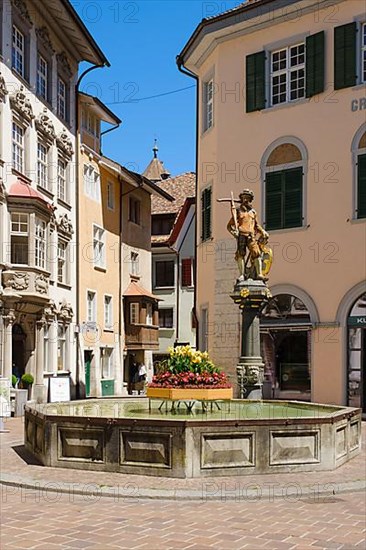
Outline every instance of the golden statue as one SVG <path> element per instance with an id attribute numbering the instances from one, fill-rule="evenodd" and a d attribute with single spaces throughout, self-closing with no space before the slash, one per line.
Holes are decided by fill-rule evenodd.
<path id="1" fill-rule="evenodd" d="M 244 189 L 239 196 L 239 200 L 235 200 L 231 192 L 231 199 L 218 199 L 218 202 L 231 202 L 231 207 L 232 215 L 227 225 L 228 230 L 237 240 L 237 250 L 235 256 L 239 270 L 239 277 L 238 281 L 243 281 L 249 279 L 255 279 L 266 280 L 272 263 L 272 250 L 267 246 L 269 235 L 261 226 L 258 222 L 256 212 L 252 205 L 254 194 L 250 189 Z M 235 203 L 240 203 L 237 209 Z"/>

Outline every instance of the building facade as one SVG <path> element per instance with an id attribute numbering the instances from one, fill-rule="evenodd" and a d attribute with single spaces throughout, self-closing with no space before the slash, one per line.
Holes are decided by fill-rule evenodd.
<path id="1" fill-rule="evenodd" d="M 154 355 L 154 365 L 167 358 L 168 347 L 190 344 L 192 348 L 196 348 L 195 318 L 193 310 L 194 306 L 194 268 L 195 246 L 195 191 L 196 181 L 195 174 L 191 172 L 172 177 L 157 156 L 157 148 L 155 144 L 154 150 L 154 158 L 146 169 L 144 174 L 151 179 L 161 188 L 174 197 L 174 201 L 170 202 L 163 198 L 155 195 L 152 199 L 152 219 L 151 234 L 152 256 L 152 286 L 154 294 L 160 298 L 159 307 L 159 348 Z"/>
<path id="2" fill-rule="evenodd" d="M 366 174 L 366 96 L 366 17 L 362 4 L 356 0 L 316 1 L 249 0 L 231 11 L 202 21 L 178 57 L 178 67 L 198 79 L 199 108 L 198 121 L 198 166 L 197 299 L 200 349 L 209 349 L 215 361 L 229 371 L 235 380 L 235 368 L 240 351 L 238 314 L 229 296 L 237 275 L 234 257 L 236 242 L 225 229 L 231 214 L 229 207 L 216 199 L 229 197 L 231 189 L 237 197 L 243 188 L 253 188 L 258 216 L 268 233 L 275 256 L 269 282 L 273 298 L 261 319 L 262 351 L 273 396 L 306 399 L 321 402 L 360 406 L 366 411 L 365 262 Z"/>
<path id="3" fill-rule="evenodd" d="M 40 402 L 48 399 L 49 377 L 63 376 L 71 378 L 71 394 L 75 387 L 76 365 L 75 316 L 76 302 L 76 264 L 73 258 L 76 246 L 76 227 L 75 138 L 76 130 L 74 89 L 77 82 L 78 66 L 82 60 L 102 67 L 108 62 L 69 3 L 56 0 L 47 3 L 47 11 L 39 2 L 4 0 L 0 6 L 0 285 L 0 371 L 3 376 L 10 377 L 14 373 L 19 379 L 25 372 L 34 376 L 32 397 Z"/>

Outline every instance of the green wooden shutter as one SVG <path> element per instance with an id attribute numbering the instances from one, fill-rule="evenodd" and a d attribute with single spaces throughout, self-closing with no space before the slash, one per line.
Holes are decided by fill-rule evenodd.
<path id="1" fill-rule="evenodd" d="M 357 218 L 366 218 L 366 154 L 358 155 L 357 170 Z"/>
<path id="2" fill-rule="evenodd" d="M 201 199 L 202 204 L 201 237 L 202 241 L 209 239 L 211 236 L 211 197 L 212 191 L 211 193 L 211 188 L 207 188 L 202 192 Z"/>
<path id="3" fill-rule="evenodd" d="M 303 169 L 302 167 L 284 171 L 284 221 L 283 228 L 301 227 L 303 223 L 303 217 L 302 213 L 303 209 L 302 199 L 303 191 Z"/>
<path id="4" fill-rule="evenodd" d="M 261 51 L 247 56 L 246 59 L 246 112 L 252 112 L 265 109 L 265 51 Z"/>
<path id="5" fill-rule="evenodd" d="M 336 90 L 353 86 L 357 83 L 356 56 L 356 38 L 357 28 L 356 21 L 348 24 L 337 27 L 334 30 L 334 87 Z"/>
<path id="6" fill-rule="evenodd" d="M 306 42 L 306 97 L 311 97 L 324 91 L 324 75 L 325 55 L 324 51 L 325 37 L 324 31 L 307 37 Z"/>
<path id="7" fill-rule="evenodd" d="M 266 193 L 265 200 L 266 222 L 266 230 L 270 230 L 281 229 L 283 226 L 283 181 L 282 172 L 275 172 L 266 174 Z"/>

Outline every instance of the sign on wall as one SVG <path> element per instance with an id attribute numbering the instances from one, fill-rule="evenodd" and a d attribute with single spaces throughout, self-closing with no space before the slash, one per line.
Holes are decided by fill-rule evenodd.
<path id="1" fill-rule="evenodd" d="M 348 325 L 351 326 L 356 326 L 365 327 L 366 329 L 366 316 L 364 315 L 362 316 L 350 316 L 348 319 Z"/>
<path id="2" fill-rule="evenodd" d="M 58 376 L 49 378 L 49 389 L 50 399 L 49 397 L 50 402 L 59 402 L 70 401 L 70 377 L 56 377 Z"/>

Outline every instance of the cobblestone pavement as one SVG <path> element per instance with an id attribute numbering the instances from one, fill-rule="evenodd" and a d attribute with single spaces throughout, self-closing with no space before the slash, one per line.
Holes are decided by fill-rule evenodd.
<path id="1" fill-rule="evenodd" d="M 334 472 L 227 478 L 216 478 L 209 487 L 200 480 L 157 480 L 156 478 L 49 468 L 27 463 L 28 458 L 22 447 L 22 420 L 13 418 L 6 423 L 10 433 L 0 435 L 2 479 L 32 480 L 33 488 L 1 485 L 1 522 L 0 543 L 1 549 L 36 548 L 41 550 L 64 549 L 136 549 L 157 550 L 180 549 L 205 550 L 209 548 L 220 550 L 241 549 L 286 549 L 301 550 L 338 549 L 366 549 L 366 499 L 364 491 L 342 492 L 354 486 L 360 490 L 360 480 L 365 476 L 365 452 Z M 142 498 L 141 494 L 151 494 L 163 485 L 172 500 Z M 129 490 L 110 497 L 102 496 L 101 489 L 107 484 Z M 282 497 L 274 499 L 274 493 L 259 490 L 266 484 L 282 488 Z M 90 487 L 83 494 L 76 494 L 73 488 L 76 483 Z M 195 495 L 200 494 L 200 500 L 183 499 L 185 488 Z M 329 494 L 320 494 L 327 484 Z M 70 488 L 69 492 L 63 492 L 67 482 Z M 216 501 L 207 499 L 214 492 Z M 179 496 L 174 500 L 174 490 Z"/>

